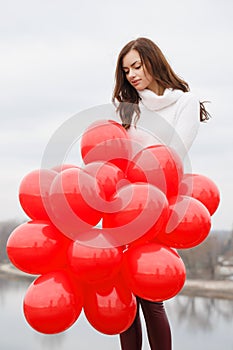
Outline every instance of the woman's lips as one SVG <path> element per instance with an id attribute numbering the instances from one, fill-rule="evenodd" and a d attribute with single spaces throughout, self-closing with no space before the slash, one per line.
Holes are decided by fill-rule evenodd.
<path id="1" fill-rule="evenodd" d="M 131 82 L 133 86 L 134 85 L 138 85 L 140 81 L 140 78 L 139 80 L 135 80 Z"/>

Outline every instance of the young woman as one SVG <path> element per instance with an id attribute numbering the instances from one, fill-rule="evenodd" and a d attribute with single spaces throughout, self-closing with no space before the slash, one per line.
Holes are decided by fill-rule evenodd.
<path id="1" fill-rule="evenodd" d="M 190 92 L 188 83 L 176 75 L 158 46 L 153 42 L 146 38 L 139 38 L 130 42 L 124 46 L 119 55 L 116 68 L 115 79 L 115 86 L 113 96 L 113 102 L 117 105 L 117 109 L 123 125 L 128 131 L 132 139 L 143 147 L 158 143 L 163 143 L 175 149 L 182 159 L 183 159 L 196 137 L 200 122 L 209 119 L 209 115 L 205 108 L 203 103 L 198 101 L 195 95 Z M 164 307 L 163 302 L 152 302 L 138 298 L 138 311 L 134 322 L 129 329 L 120 334 L 120 341 L 122 350 L 141 350 L 142 344 L 142 334 L 139 313 L 139 305 L 141 305 L 147 328 L 148 337 L 151 350 L 170 350 L 172 346 L 170 328 Z"/>

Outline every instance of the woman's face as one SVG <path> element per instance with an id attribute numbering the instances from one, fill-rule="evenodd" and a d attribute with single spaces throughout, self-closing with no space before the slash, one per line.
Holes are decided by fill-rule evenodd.
<path id="1" fill-rule="evenodd" d="M 147 88 L 150 89 L 150 86 L 153 84 L 154 80 L 152 76 L 147 72 L 145 65 L 143 65 L 139 54 L 138 51 L 134 50 L 129 51 L 123 58 L 122 64 L 122 68 L 125 72 L 126 78 L 129 82 L 135 89 L 139 91 L 143 90 Z"/>

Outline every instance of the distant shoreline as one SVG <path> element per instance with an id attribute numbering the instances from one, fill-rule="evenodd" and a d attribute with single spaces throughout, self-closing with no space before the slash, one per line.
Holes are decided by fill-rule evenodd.
<path id="1" fill-rule="evenodd" d="M 39 275 L 34 275 L 26 273 L 16 268 L 11 264 L 10 263 L 6 263 L 4 264 L 0 264 L 0 273 L 2 272 L 4 274 L 9 276 L 9 275 L 18 277 L 28 279 L 33 280 Z"/>
<path id="2" fill-rule="evenodd" d="M 197 279 L 193 280 L 187 279 L 183 288 L 178 295 L 183 295 L 193 297 L 201 297 L 222 299 L 233 300 L 233 281 L 229 280 L 199 280 Z M 34 275 L 28 274 L 19 270 L 15 268 L 12 264 L 0 264 L 0 271 L 5 275 L 9 275 L 27 279 L 33 281 L 38 275 Z"/>
<path id="3" fill-rule="evenodd" d="M 233 281 L 229 280 L 186 280 L 185 284 L 183 288 L 179 294 L 194 297 L 203 297 L 221 299 L 233 300 Z"/>

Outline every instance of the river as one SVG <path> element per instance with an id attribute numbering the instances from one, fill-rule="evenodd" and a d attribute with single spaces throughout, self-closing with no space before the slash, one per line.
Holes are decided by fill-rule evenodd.
<path id="1" fill-rule="evenodd" d="M 119 343 L 118 336 L 109 336 L 101 334 L 91 327 L 86 320 L 84 315 L 82 314 L 73 326 L 66 331 L 57 335 L 43 335 L 33 330 L 26 322 L 22 310 L 22 303 L 27 287 L 31 282 L 25 279 L 4 275 L 0 275 L 0 350 L 7 350 L 74 350 L 72 349 L 83 350 L 98 349 L 105 350 L 115 350 L 119 349 Z M 233 325 L 233 301 L 218 299 L 203 298 L 199 297 L 177 296 L 165 303 L 171 326 L 173 338 L 173 350 L 233 350 L 233 337 L 232 333 Z M 145 327 L 143 321 L 143 333 L 144 337 L 143 350 L 150 350 L 145 333 Z"/>

